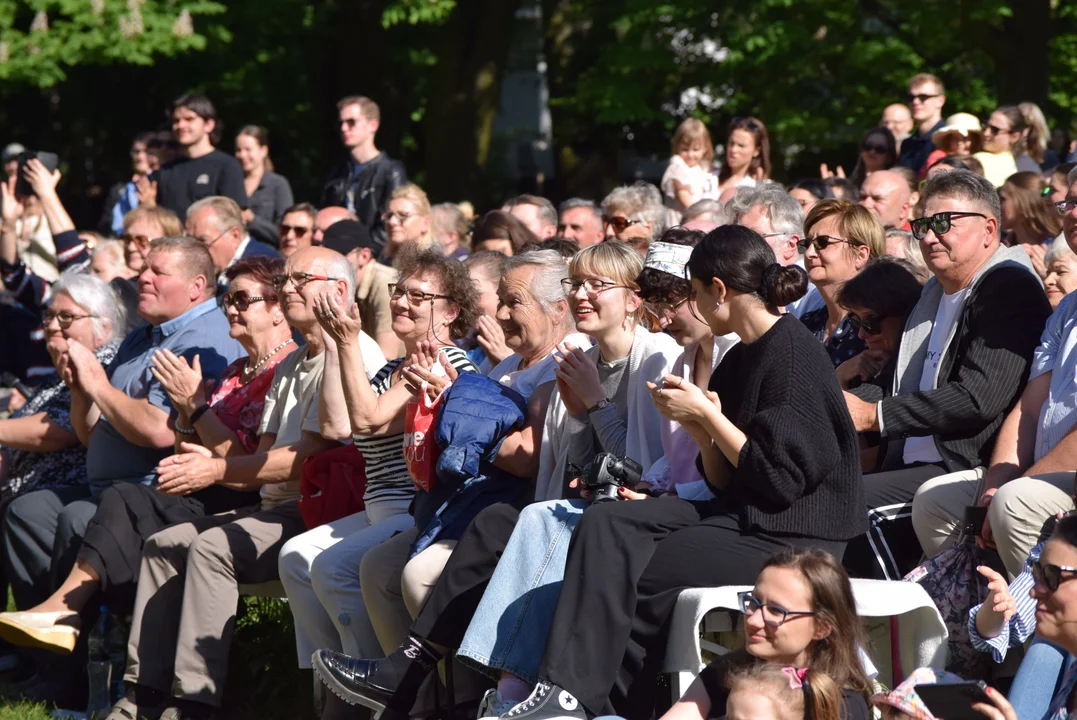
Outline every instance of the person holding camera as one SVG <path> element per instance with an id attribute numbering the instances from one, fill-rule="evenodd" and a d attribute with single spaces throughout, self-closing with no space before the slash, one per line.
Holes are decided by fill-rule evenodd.
<path id="1" fill-rule="evenodd" d="M 643 306 L 636 280 L 644 266 L 642 257 L 624 243 L 603 243 L 583 249 L 572 259 L 562 283 L 577 330 L 592 337 L 597 344 L 587 351 L 568 342 L 558 344 L 556 383 L 541 429 L 534 509 L 561 517 L 568 531 L 585 506 L 583 500 L 563 501 L 570 481 L 601 452 L 632 459 L 648 471 L 664 454 L 662 420 L 651 401 L 643 381 L 657 380 L 671 372 L 680 348 L 670 336 L 648 332 L 639 325 Z M 480 512 L 466 529 L 404 642 L 385 659 L 364 661 L 322 649 L 312 660 L 316 671 L 336 694 L 353 704 L 410 710 L 422 683 L 447 648 L 458 646 L 520 516 L 520 508 L 501 502 Z M 489 697 L 480 710 L 480 717 L 498 714 Z M 535 568 L 530 554 L 519 558 Z M 550 559 L 550 568 L 558 568 L 556 556 Z"/>

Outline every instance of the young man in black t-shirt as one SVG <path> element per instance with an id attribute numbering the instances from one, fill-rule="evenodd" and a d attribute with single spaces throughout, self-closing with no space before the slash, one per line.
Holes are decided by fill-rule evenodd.
<path id="1" fill-rule="evenodd" d="M 156 175 L 157 193 L 156 204 L 174 211 L 181 219 L 185 218 L 188 207 L 196 201 L 209 196 L 225 196 L 235 200 L 243 209 L 248 206 L 242 169 L 234 157 L 215 148 L 213 144 L 217 124 L 215 108 L 210 100 L 202 95 L 189 93 L 181 96 L 173 102 L 171 112 L 173 135 L 183 151 L 182 156 L 162 167 Z"/>

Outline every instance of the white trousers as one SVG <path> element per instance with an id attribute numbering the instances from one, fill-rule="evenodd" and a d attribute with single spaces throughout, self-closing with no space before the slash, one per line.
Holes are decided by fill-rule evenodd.
<path id="1" fill-rule="evenodd" d="M 369 505 L 365 511 L 342 518 L 294 537 L 285 544 L 279 555 L 279 572 L 294 619 L 299 668 L 310 669 L 312 654 L 319 649 L 332 649 L 359 658 L 381 657 L 382 652 L 364 603 L 359 574 L 360 563 L 365 553 L 394 535 L 414 526 L 414 518 L 407 513 L 410 500 L 394 500 Z"/>

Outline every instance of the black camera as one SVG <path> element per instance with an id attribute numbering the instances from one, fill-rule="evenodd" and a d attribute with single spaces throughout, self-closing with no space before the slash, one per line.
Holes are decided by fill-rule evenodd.
<path id="1" fill-rule="evenodd" d="M 37 151 L 24 151 L 18 155 L 18 166 L 15 192 L 17 197 L 27 197 L 35 194 L 29 181 L 24 177 L 24 169 L 27 163 L 31 159 L 36 159 L 40 161 L 48 172 L 53 173 L 58 167 L 59 163 L 59 159 L 57 154 L 49 152 Z"/>
<path id="2" fill-rule="evenodd" d="M 583 469 L 580 477 L 583 489 L 592 492 L 592 504 L 610 501 L 619 499 L 618 488 L 623 487 L 634 490 L 642 478 L 643 468 L 640 464 L 628 457 L 618 457 L 610 453 L 600 453 Z"/>

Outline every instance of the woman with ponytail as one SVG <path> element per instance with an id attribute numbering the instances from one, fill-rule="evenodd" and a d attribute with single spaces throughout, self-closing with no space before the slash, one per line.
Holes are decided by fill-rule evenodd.
<path id="1" fill-rule="evenodd" d="M 723 226 L 710 233 L 694 249 L 687 263 L 699 313 L 715 335 L 735 332 L 743 341 L 729 350 L 710 378 L 708 393 L 681 376 L 667 375 L 659 386 L 647 383 L 658 411 L 687 430 L 700 449 L 699 469 L 716 498 L 695 502 L 678 497 L 649 498 L 623 489 L 619 497 L 630 501 L 593 504 L 581 515 L 570 547 L 559 600 L 533 694 L 502 718 L 535 720 L 584 717 L 613 709 L 629 718 L 649 718 L 653 711 L 655 672 L 660 668 L 670 618 L 680 592 L 687 588 L 751 583 L 772 554 L 790 547 L 823 549 L 840 558 L 847 542 L 867 529 L 856 436 L 826 350 L 797 319 L 777 311 L 804 294 L 808 282 L 803 269 L 775 264 L 773 251 L 757 233 L 740 226 Z"/>

